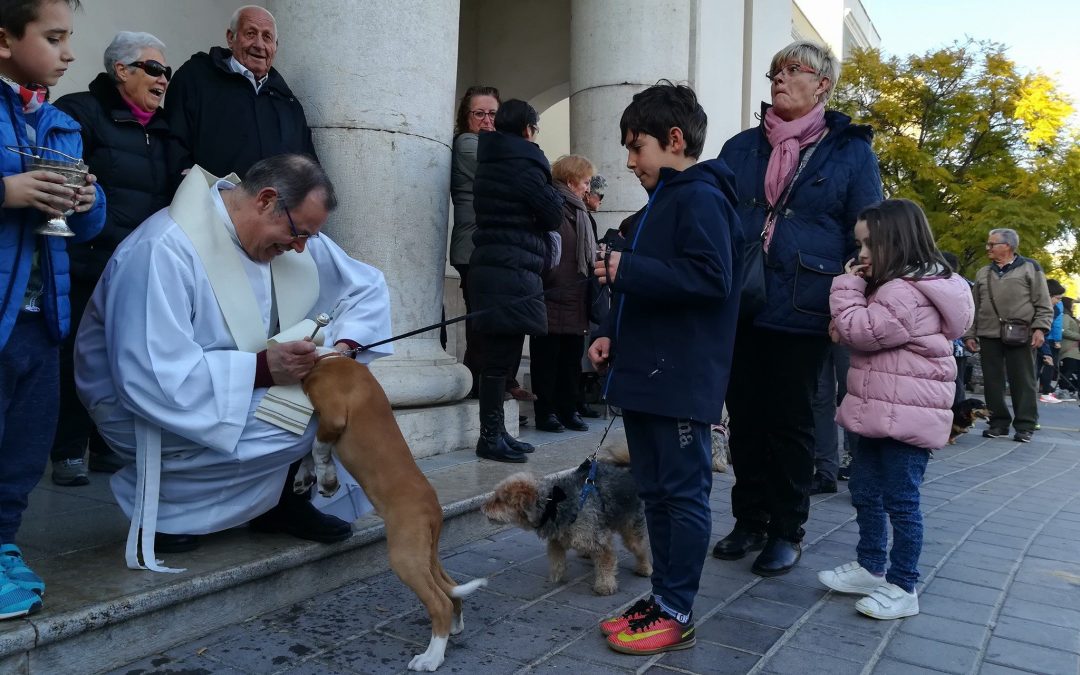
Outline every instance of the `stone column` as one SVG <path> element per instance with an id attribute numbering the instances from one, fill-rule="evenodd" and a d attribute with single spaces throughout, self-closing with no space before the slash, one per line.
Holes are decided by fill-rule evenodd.
<path id="1" fill-rule="evenodd" d="M 634 94 L 664 78 L 683 83 L 689 78 L 689 60 L 691 49 L 691 21 L 694 15 L 693 3 L 682 0 L 572 0 L 571 13 L 570 123 L 571 152 L 587 156 L 609 181 L 604 201 L 596 219 L 601 237 L 608 228 L 617 227 L 623 218 L 639 209 L 648 199 L 635 175 L 626 169 L 626 153 L 619 140 L 619 121 L 623 110 Z"/>
<path id="2" fill-rule="evenodd" d="M 275 64 L 303 104 L 320 159 L 336 185 L 340 204 L 325 229 L 349 254 L 384 271 L 390 291 L 395 335 L 440 321 L 449 201 L 449 182 L 458 45 L 459 0 L 269 0 L 266 7 L 276 16 L 280 40 Z M 438 330 L 394 343 L 395 356 L 377 361 L 372 368 L 395 407 L 440 404 L 464 399 L 470 387 L 470 373 L 441 348 Z"/>

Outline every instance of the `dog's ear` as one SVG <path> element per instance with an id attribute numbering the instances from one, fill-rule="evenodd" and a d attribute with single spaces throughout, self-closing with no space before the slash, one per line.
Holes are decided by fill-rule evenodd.
<path id="1" fill-rule="evenodd" d="M 567 495 L 561 486 L 555 485 L 552 489 L 549 498 L 554 502 L 560 502 L 566 499 Z"/>

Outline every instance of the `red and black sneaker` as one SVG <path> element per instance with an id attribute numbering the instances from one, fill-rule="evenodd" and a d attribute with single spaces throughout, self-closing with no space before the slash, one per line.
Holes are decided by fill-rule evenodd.
<path id="1" fill-rule="evenodd" d="M 635 655 L 648 655 L 689 648 L 695 645 L 696 641 L 695 631 L 693 622 L 681 623 L 654 603 L 647 613 L 639 618 L 631 619 L 625 630 L 608 636 L 607 641 L 610 648 L 618 652 Z"/>
<path id="2" fill-rule="evenodd" d="M 620 615 L 603 620 L 600 624 L 600 629 L 605 636 L 609 636 L 621 632 L 627 628 L 631 620 L 639 619 L 645 616 L 655 604 L 651 594 L 649 598 L 639 600 L 628 608 L 625 612 Z"/>

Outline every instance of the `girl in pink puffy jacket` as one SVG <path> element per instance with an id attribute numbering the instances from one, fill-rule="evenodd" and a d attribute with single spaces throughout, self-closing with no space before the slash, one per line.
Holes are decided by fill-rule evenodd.
<path id="1" fill-rule="evenodd" d="M 865 209 L 860 215 L 853 232 L 861 248 L 857 257 L 831 285 L 831 337 L 851 348 L 851 361 L 847 379 L 847 393 L 836 416 L 840 425 L 860 437 L 849 485 L 860 531 L 856 561 L 818 574 L 820 581 L 835 591 L 864 595 L 856 604 L 857 611 L 875 618 L 892 619 L 915 615 L 919 610 L 915 589 L 923 533 L 919 494 L 930 451 L 946 444 L 952 421 L 951 408 L 955 392 L 955 363 L 951 341 L 964 334 L 974 318 L 974 304 L 968 283 L 951 271 L 936 246 L 924 212 L 911 201 L 896 198 Z M 893 528 L 893 544 L 886 573 L 887 517 Z"/>

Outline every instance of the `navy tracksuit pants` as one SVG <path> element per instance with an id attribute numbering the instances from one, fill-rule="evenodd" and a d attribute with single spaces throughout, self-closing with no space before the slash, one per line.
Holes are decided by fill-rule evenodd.
<path id="1" fill-rule="evenodd" d="M 711 514 L 709 503 L 712 480 L 710 425 L 706 423 L 625 410 L 623 415 L 633 475 L 645 510 L 653 560 L 652 584 L 654 597 L 663 609 L 680 620 L 689 620 L 711 536 Z"/>

